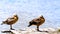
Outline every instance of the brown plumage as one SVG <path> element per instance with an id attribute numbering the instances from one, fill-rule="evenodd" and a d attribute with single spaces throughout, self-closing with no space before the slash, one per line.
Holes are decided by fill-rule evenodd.
<path id="1" fill-rule="evenodd" d="M 18 16 L 17 15 L 13 15 L 13 17 L 6 19 L 8 20 L 3 21 L 1 25 L 4 24 L 10 25 L 10 29 L 13 29 L 12 26 L 14 24 L 18 21 Z"/>
<path id="2" fill-rule="evenodd" d="M 32 25 L 36 25 L 37 27 L 37 31 L 39 31 L 39 26 L 43 24 L 45 21 L 44 17 L 42 15 L 38 18 L 34 19 L 30 21 L 28 27 L 30 27 Z"/>

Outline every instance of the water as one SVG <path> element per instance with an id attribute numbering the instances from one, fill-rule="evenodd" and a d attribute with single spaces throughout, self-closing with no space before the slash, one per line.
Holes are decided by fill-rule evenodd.
<path id="1" fill-rule="evenodd" d="M 0 24 L 2 23 L 2 21 L 9 17 L 13 16 L 14 12 L 15 13 L 19 16 L 19 19 L 17 23 L 13 25 L 13 28 L 18 29 L 26 28 L 28 26 L 28 22 L 33 19 L 39 17 L 41 15 L 43 15 L 46 20 L 44 24 L 40 26 L 40 28 L 44 28 L 49 27 L 55 28 L 60 27 L 60 0 L 0 0 Z M 0 25 L 0 29 L 0 31 L 9 29 L 9 26 L 8 25 Z M 31 26 L 31 28 L 35 28 L 35 26 Z"/>

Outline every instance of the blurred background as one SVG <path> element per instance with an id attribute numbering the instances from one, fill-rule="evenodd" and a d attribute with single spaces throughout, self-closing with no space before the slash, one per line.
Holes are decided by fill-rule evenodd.
<path id="1" fill-rule="evenodd" d="M 49 28 L 50 27 L 55 28 L 60 27 L 60 0 L 0 0 L 0 24 L 3 22 L 1 21 L 3 21 L 9 17 L 13 16 L 13 14 L 17 14 L 19 18 L 19 21 L 18 19 L 17 24 L 16 22 L 13 26 L 14 29 L 22 29 L 27 27 L 29 23 L 30 20 L 31 22 L 31 20 L 36 18 L 42 15 L 43 15 L 46 20 L 44 24 L 39 27 L 42 28 Z M 0 31 L 2 30 L 6 30 L 10 28 L 9 27 L 8 25 L 0 25 Z M 32 26 L 29 28 L 36 28 L 36 26 Z"/>

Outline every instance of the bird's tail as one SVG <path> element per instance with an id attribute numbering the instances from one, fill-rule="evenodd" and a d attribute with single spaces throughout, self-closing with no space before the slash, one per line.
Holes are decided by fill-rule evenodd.
<path id="1" fill-rule="evenodd" d="M 28 25 L 29 28 L 31 25 Z"/>
<path id="2" fill-rule="evenodd" d="M 1 23 L 2 26 L 4 23 Z"/>
<path id="3" fill-rule="evenodd" d="M 5 21 L 2 21 L 1 25 L 5 24 Z"/>

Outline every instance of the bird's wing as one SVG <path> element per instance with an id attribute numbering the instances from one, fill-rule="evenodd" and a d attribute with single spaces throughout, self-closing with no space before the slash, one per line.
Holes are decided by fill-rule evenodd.
<path id="1" fill-rule="evenodd" d="M 38 19 L 33 19 L 35 23 L 36 22 L 40 22 L 40 19 L 36 18 Z"/>
<path id="2" fill-rule="evenodd" d="M 11 17 L 7 19 L 9 19 L 10 20 L 15 18 L 13 17 Z"/>
<path id="3" fill-rule="evenodd" d="M 8 20 L 8 22 L 15 20 L 14 19 L 14 17 L 6 19 Z"/>

